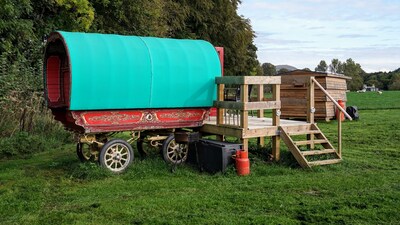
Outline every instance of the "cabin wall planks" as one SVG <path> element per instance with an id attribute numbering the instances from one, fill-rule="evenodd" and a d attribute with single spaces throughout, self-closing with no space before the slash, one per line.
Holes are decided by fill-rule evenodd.
<path id="1" fill-rule="evenodd" d="M 341 75 L 308 71 L 297 70 L 281 74 L 282 81 L 281 88 L 281 118 L 292 118 L 307 119 L 307 93 L 308 83 L 311 76 L 314 76 L 317 81 L 328 91 L 335 100 L 340 99 L 346 103 L 347 99 L 346 93 L 347 89 L 346 79 L 347 80 L 351 78 Z M 315 101 L 315 111 L 314 115 L 316 119 L 320 119 L 329 120 L 335 118 L 335 109 L 334 105 L 322 91 L 317 87 L 315 87 L 315 93 L 314 97 Z"/>

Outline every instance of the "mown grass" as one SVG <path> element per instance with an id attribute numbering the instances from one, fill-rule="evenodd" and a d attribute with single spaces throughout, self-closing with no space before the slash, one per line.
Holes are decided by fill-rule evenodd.
<path id="1" fill-rule="evenodd" d="M 56 151 L 39 153 L 28 159 L 0 160 L 0 224 L 253 224 L 398 224 L 400 207 L 400 150 L 400 109 L 385 109 L 388 101 L 393 101 L 392 105 L 397 104 L 398 99 L 386 99 L 378 102 L 381 109 L 373 110 L 360 110 L 360 120 L 343 123 L 343 163 L 336 165 L 318 167 L 311 170 L 304 170 L 296 166 L 291 155 L 283 148 L 281 163 L 266 162 L 262 157 L 251 154 L 251 176 L 239 178 L 231 167 L 226 174 L 210 175 L 198 172 L 194 167 L 187 165 L 179 166 L 174 174 L 169 167 L 157 156 L 141 161 L 136 158 L 134 164 L 126 173 L 116 176 L 110 174 L 93 164 L 80 164 L 74 153 L 74 145 L 63 145 Z M 319 126 L 334 143 L 336 139 L 336 121 L 328 122 L 320 122 Z M 371 102 L 359 99 L 366 94 L 349 94 L 349 102 Z"/>
<path id="2" fill-rule="evenodd" d="M 400 91 L 382 91 L 382 95 L 377 92 L 367 92 L 363 93 L 351 92 L 347 93 L 348 100 L 347 105 L 348 106 L 353 105 L 358 106 L 359 109 L 400 109 Z"/>

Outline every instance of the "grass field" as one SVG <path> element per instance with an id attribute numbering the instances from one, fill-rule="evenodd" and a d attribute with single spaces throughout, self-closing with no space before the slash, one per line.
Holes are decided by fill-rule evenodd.
<path id="1" fill-rule="evenodd" d="M 186 165 L 178 167 L 175 173 L 171 173 L 169 167 L 158 157 L 151 157 L 142 161 L 135 159 L 135 163 L 126 173 L 117 176 L 109 174 L 93 164 L 80 164 L 75 155 L 73 145 L 65 145 L 51 152 L 43 152 L 28 159 L 0 160 L 0 224 L 314 224 L 400 224 L 400 106 L 400 92 L 384 92 L 381 96 L 374 93 L 348 93 L 349 105 L 357 105 L 360 109 L 360 120 L 343 123 L 343 163 L 336 165 L 318 167 L 311 170 L 305 170 L 298 167 L 289 153 L 283 149 L 282 163 L 273 163 L 263 160 L 262 155 L 250 154 L 252 175 L 245 177 L 237 177 L 232 167 L 226 174 L 208 175 Z M 336 121 L 328 122 L 322 122 L 318 124 L 332 142 L 336 141 Z"/>
<path id="2" fill-rule="evenodd" d="M 400 109 L 400 92 L 398 91 L 383 91 L 381 95 L 376 92 L 369 92 L 361 93 L 353 92 L 347 93 L 348 100 L 348 104 L 346 105 L 357 105 L 360 110 L 364 109 Z"/>

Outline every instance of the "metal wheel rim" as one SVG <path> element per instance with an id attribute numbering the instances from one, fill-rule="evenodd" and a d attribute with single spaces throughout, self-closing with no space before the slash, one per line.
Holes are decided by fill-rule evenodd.
<path id="1" fill-rule="evenodd" d="M 119 172 L 124 170 L 129 164 L 131 160 L 131 155 L 129 150 L 127 146 L 123 144 L 117 143 L 116 143 L 107 148 L 103 158 L 104 162 L 104 164 L 107 168 L 113 172 Z"/>
<path id="2" fill-rule="evenodd" d="M 91 146 L 86 144 L 80 144 L 80 148 L 79 150 L 81 154 L 86 161 L 89 161 L 91 158 L 92 154 L 91 150 Z"/>
<path id="3" fill-rule="evenodd" d="M 188 149 L 188 145 L 186 144 L 177 144 L 174 139 L 168 144 L 167 149 L 167 157 L 170 162 L 175 163 L 180 163 L 185 161 L 187 157 Z"/>
<path id="4" fill-rule="evenodd" d="M 83 145 L 81 150 L 82 154 L 82 155 L 84 158 L 84 159 L 88 161 L 89 159 L 90 161 L 91 155 L 91 150 L 90 146 L 86 145 Z"/>

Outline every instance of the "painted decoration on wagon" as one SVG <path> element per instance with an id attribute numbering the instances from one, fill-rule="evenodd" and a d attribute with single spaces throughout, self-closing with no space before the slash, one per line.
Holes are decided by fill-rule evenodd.
<path id="1" fill-rule="evenodd" d="M 174 108 L 188 108 L 211 107 L 216 97 L 216 87 L 214 83 L 215 77 L 221 76 L 221 68 L 219 58 L 214 46 L 203 40 L 183 40 L 163 38 L 128 36 L 107 34 L 83 33 L 58 31 L 53 33 L 49 36 L 46 48 L 45 65 L 45 77 L 46 97 L 50 108 L 67 107 L 71 110 L 114 110 L 137 109 Z M 60 73 L 56 70 L 60 67 Z"/>

